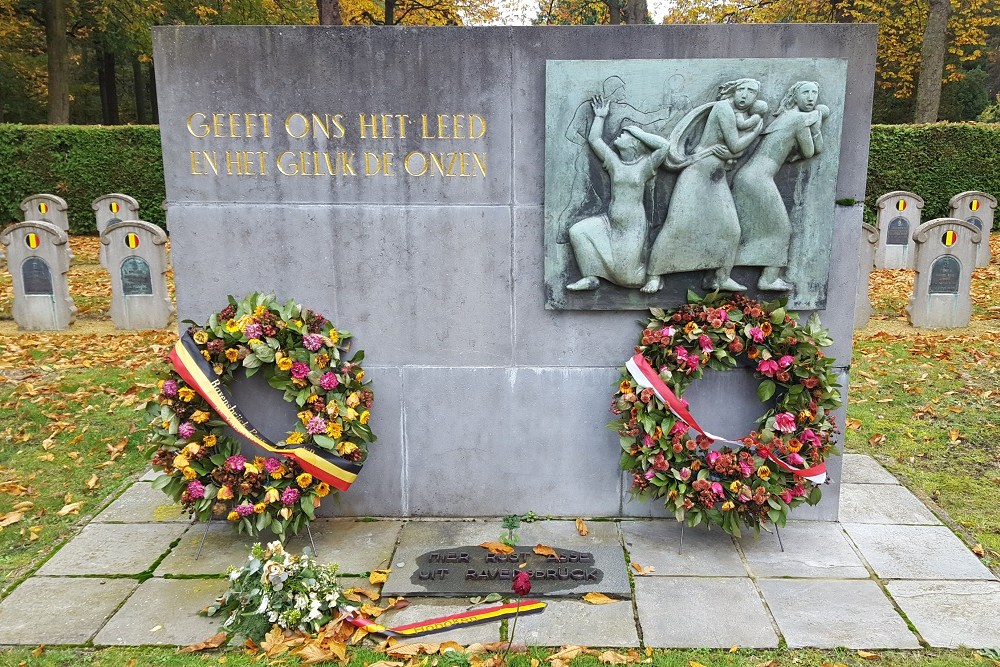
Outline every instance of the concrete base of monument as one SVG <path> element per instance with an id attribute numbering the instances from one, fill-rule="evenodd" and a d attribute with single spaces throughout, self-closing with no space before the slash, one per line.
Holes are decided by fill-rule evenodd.
<path id="1" fill-rule="evenodd" d="M 529 645 L 617 647 L 804 647 L 870 649 L 941 647 L 993 648 L 1000 633 L 1000 581 L 936 515 L 869 456 L 846 455 L 841 500 L 841 522 L 793 521 L 780 532 L 734 539 L 718 530 L 685 530 L 682 546 L 680 526 L 671 519 L 587 519 L 588 535 L 579 535 L 575 522 L 543 519 L 516 528 L 520 553 L 541 544 L 579 562 L 527 568 L 545 571 L 529 595 L 547 602 L 544 612 L 519 618 L 515 641 Z M 0 645 L 77 644 L 112 645 L 193 644 L 217 633 L 219 620 L 196 615 L 225 589 L 227 568 L 244 564 L 251 539 L 218 522 L 207 526 L 186 522 L 177 507 L 151 489 L 149 473 L 122 494 L 0 603 Z M 420 580 L 420 556 L 443 553 L 438 569 L 463 568 L 462 553 L 507 534 L 500 519 L 319 519 L 311 525 L 320 562 L 338 562 L 345 586 L 368 584 L 367 573 L 378 568 L 392 571 L 381 592 L 384 599 L 405 593 L 410 605 L 381 615 L 379 622 L 390 628 L 476 609 L 470 593 L 441 579 L 431 582 Z M 498 642 L 498 622 L 430 634 L 420 641 Z M 551 568 L 556 581 L 569 586 L 575 582 L 558 578 L 562 568 L 602 570 L 600 581 L 547 594 L 541 584 Z M 593 605 L 582 596 L 587 591 L 603 593 L 615 601 Z M 309 541 L 304 534 L 289 541 L 288 548 L 298 553 Z M 514 599 L 507 582 L 504 597 Z M 594 563 L 579 563 L 586 553 Z"/>

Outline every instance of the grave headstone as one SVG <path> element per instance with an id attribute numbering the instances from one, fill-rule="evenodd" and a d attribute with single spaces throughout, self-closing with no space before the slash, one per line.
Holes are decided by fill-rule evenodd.
<path id="1" fill-rule="evenodd" d="M 994 219 L 994 212 L 997 206 L 997 199 L 987 193 L 976 191 L 968 191 L 956 195 L 949 200 L 950 210 L 950 217 L 964 220 L 976 226 L 983 234 L 976 260 L 976 267 L 983 267 L 989 265 L 991 254 L 989 238 Z"/>
<path id="2" fill-rule="evenodd" d="M 876 203 L 878 211 L 877 224 L 879 232 L 879 241 L 875 256 L 875 267 L 890 269 L 914 269 L 914 247 L 912 236 L 920 225 L 921 211 L 924 206 L 924 200 L 916 194 L 904 191 L 893 191 L 879 197 Z"/>
<path id="3" fill-rule="evenodd" d="M 19 328 L 26 330 L 65 330 L 73 321 L 76 309 L 69 292 L 67 273 L 69 268 L 68 237 L 65 231 L 51 223 L 43 221 L 26 221 L 8 226 L 0 235 L 0 244 L 7 247 L 8 268 L 13 278 L 14 297 L 13 316 Z"/>
<path id="4" fill-rule="evenodd" d="M 871 225 L 863 222 L 862 229 L 862 235 L 859 253 L 859 262 L 857 296 L 855 311 L 855 329 L 863 328 L 868 324 L 873 310 L 869 292 L 870 275 L 874 265 L 876 249 L 879 241 L 879 234 L 877 229 Z"/>
<path id="5" fill-rule="evenodd" d="M 20 207 L 25 221 L 40 221 L 49 222 L 68 234 L 69 232 L 68 206 L 65 200 L 55 195 L 43 193 L 29 196 L 22 200 Z M 71 262 L 73 256 L 69 243 L 63 247 Z"/>
<path id="6" fill-rule="evenodd" d="M 139 219 L 139 203 L 133 198 L 127 195 L 116 193 L 111 193 L 99 197 L 93 201 L 91 206 L 95 213 L 98 235 L 102 234 L 108 225 L 118 221 Z M 99 261 L 103 266 L 107 266 L 104 246 L 99 247 Z"/>
<path id="7" fill-rule="evenodd" d="M 907 310 L 911 325 L 920 328 L 958 328 L 967 326 L 971 316 L 971 280 L 979 245 L 983 236 L 975 225 L 956 218 L 939 218 L 923 224 L 913 235 L 916 246 L 916 279 Z"/>
<path id="8" fill-rule="evenodd" d="M 589 143 L 597 96 L 609 104 L 603 140 L 647 153 L 636 132 L 659 146 L 671 140 L 679 155 L 649 176 L 621 158 L 615 202 L 628 195 L 627 221 L 637 237 L 629 250 L 655 245 L 677 181 L 696 181 L 679 200 L 723 216 L 730 256 L 742 242 L 734 220 L 736 181 L 728 200 L 701 194 L 724 192 L 736 173 L 743 171 L 742 203 L 759 194 L 781 223 L 746 240 L 760 245 L 735 265 L 732 278 L 756 298 L 794 297 L 803 321 L 816 311 L 837 344 L 828 351 L 844 378 L 850 366 L 860 227 L 857 210 L 833 202 L 864 197 L 876 31 L 872 25 L 619 26 L 612 34 L 583 27 L 455 28 L 444 31 L 392 26 L 359 31 L 344 27 L 162 26 L 153 30 L 154 60 L 179 320 L 203 321 L 226 304 L 226 296 L 262 290 L 307 305 L 350 331 L 371 362 L 380 406 L 371 423 L 380 439 L 356 484 L 326 513 L 407 516 L 490 516 L 511 512 L 644 516 L 665 512 L 663 505 L 626 503 L 618 440 L 607 428 L 609 387 L 638 340 L 637 311 L 653 305 L 673 309 L 686 301 L 687 288 L 702 291 L 703 270 L 663 269 L 660 292 L 605 281 L 595 290 L 567 290 L 583 277 L 568 228 L 609 211 L 609 173 Z M 751 372 L 738 369 L 698 383 L 686 395 L 705 427 L 737 438 L 751 430 L 762 411 Z M 261 379 L 232 385 L 234 398 L 254 406 L 253 423 L 264 433 L 287 430 L 289 405 Z M 732 118 L 743 130 L 728 152 L 697 146 L 706 121 L 697 108 L 721 123 Z M 798 517 L 836 520 L 839 486 L 833 481 L 816 508 L 804 508 Z M 341 61 L 301 85 L 303 70 L 316 54 L 336 52 Z M 546 188 L 551 159 L 567 190 Z M 783 150 L 793 130 L 804 128 L 799 150 Z M 574 275 L 547 276 L 547 257 Z M 768 234 L 777 238 L 775 255 L 765 255 Z M 594 253 L 598 260 L 616 254 L 613 244 Z M 839 459 L 830 459 L 831 479 L 838 480 Z M 449 484 L 440 484 L 442 465 L 450 467 Z M 762 174 L 772 151 L 775 173 Z M 793 225 L 804 219 L 815 239 Z M 450 417 L 454 405 L 464 405 L 460 420 Z M 698 244 L 674 249 L 697 255 Z M 632 269 L 641 251 L 625 258 Z"/>
<path id="9" fill-rule="evenodd" d="M 101 236 L 101 244 L 104 249 L 112 286 L 111 316 L 116 328 L 131 330 L 157 329 L 166 327 L 174 310 L 168 293 L 165 275 L 168 268 L 166 249 L 167 236 L 161 228 L 148 222 L 135 220 L 123 220 L 108 224 Z"/>

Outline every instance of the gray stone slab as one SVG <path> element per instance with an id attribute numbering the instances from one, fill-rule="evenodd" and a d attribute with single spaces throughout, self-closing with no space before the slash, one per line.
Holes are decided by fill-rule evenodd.
<path id="1" fill-rule="evenodd" d="M 903 649 L 920 648 L 919 642 L 875 581 L 815 581 L 763 579 L 757 582 L 789 648 L 815 647 L 820 648 L 845 647 L 855 649 L 890 648 Z"/>
<path id="2" fill-rule="evenodd" d="M 390 566 L 390 560 L 396 545 L 403 523 L 399 521 L 382 521 L 372 522 L 349 519 L 318 519 L 310 524 L 316 548 L 317 559 L 322 563 L 336 563 L 339 567 L 339 572 L 345 574 L 361 574 Z M 294 553 L 300 553 L 303 547 L 309 545 L 308 535 L 304 532 L 288 541 L 288 546 Z"/>
<path id="3" fill-rule="evenodd" d="M 541 515 L 614 516 L 620 511 L 620 480 L 615 473 L 621 453 L 615 434 L 605 428 L 611 383 L 618 374 L 611 369 L 482 368 L 408 368 L 404 369 L 403 394 L 408 397 L 405 415 L 407 466 L 408 512 L 415 516 L 494 516 L 533 511 Z M 477 406 L 477 412 L 463 411 L 462 418 L 441 418 L 440 406 Z"/>
<path id="4" fill-rule="evenodd" d="M 179 503 L 175 503 L 159 489 L 154 489 L 150 483 L 138 482 L 131 486 L 109 506 L 94 519 L 95 522 L 150 523 L 174 522 L 191 523 L 191 518 Z"/>
<path id="5" fill-rule="evenodd" d="M 781 544 L 785 547 L 782 552 L 777 534 L 763 532 L 756 538 L 749 536 L 738 541 L 748 564 L 751 575 L 757 577 L 788 577 L 858 579 L 866 579 L 871 575 L 851 545 L 839 524 L 835 523 L 797 521 L 788 523 L 785 529 L 780 529 Z"/>
<path id="6" fill-rule="evenodd" d="M 498 570 L 496 579 L 466 579 L 466 566 L 463 562 L 445 563 L 439 567 L 449 570 L 432 579 L 421 579 L 420 573 L 426 563 L 420 557 L 430 552 L 457 547 L 456 554 L 463 552 L 485 553 L 478 545 L 488 541 L 497 541 L 502 534 L 507 534 L 500 521 L 480 522 L 410 522 L 404 526 L 396 552 L 392 560 L 392 573 L 383 588 L 384 595 L 408 594 L 419 595 L 472 595 L 491 592 L 507 593 L 518 568 L 498 561 L 496 565 L 483 566 Z M 628 597 L 631 593 L 616 525 L 612 523 L 596 522 L 588 525 L 594 532 L 584 538 L 575 533 L 574 522 L 534 522 L 518 529 L 519 543 L 527 552 L 537 544 L 544 544 L 557 550 L 570 550 L 593 555 L 593 564 L 545 563 L 545 558 L 532 554 L 517 561 L 529 563 L 524 570 L 541 579 L 533 587 L 535 595 L 577 596 L 592 591 L 602 592 L 612 596 Z M 595 578 L 580 580 L 573 577 L 573 570 L 589 571 L 591 567 L 601 572 Z M 470 568 L 479 559 L 470 556 Z M 544 568 L 544 575 L 533 574 Z"/>
<path id="7" fill-rule="evenodd" d="M 579 646 L 612 647 L 639 647 L 639 642 L 633 606 L 629 600 L 621 600 L 613 603 L 594 605 L 578 600 L 545 600 L 548 606 L 543 612 L 519 619 L 514 638 L 515 643 L 521 643 L 530 646 L 544 646 L 555 647 L 572 645 Z"/>
<path id="8" fill-rule="evenodd" d="M 886 584 L 890 594 L 923 638 L 933 647 L 997 648 L 1000 633 L 1000 582 L 899 581 L 893 581 Z"/>
<path id="9" fill-rule="evenodd" d="M 940 521 L 920 500 L 904 487 L 896 485 L 844 484 L 840 502 L 841 520 L 851 523 L 930 525 L 940 525 Z"/>
<path id="10" fill-rule="evenodd" d="M 464 598 L 407 597 L 410 605 L 400 610 L 388 611 L 376 620 L 387 628 L 415 623 L 492 606 L 486 604 L 474 605 Z M 462 627 L 432 634 L 423 638 L 415 638 L 411 641 L 423 641 L 440 642 L 453 641 L 465 646 L 475 643 L 485 644 L 500 641 L 499 628 L 500 621 Z M 519 620 L 519 625 L 526 620 L 529 616 Z"/>
<path id="11" fill-rule="evenodd" d="M 265 542 L 269 538 L 261 537 L 256 538 L 238 534 L 234 528 L 226 522 L 216 522 L 208 524 L 194 524 L 185 532 L 180 541 L 154 571 L 154 576 L 175 575 L 189 576 L 194 575 L 219 575 L 227 573 L 230 568 L 239 567 L 246 563 L 250 546 L 255 542 Z M 204 539 L 204 544 L 199 557 L 198 553 Z"/>
<path id="12" fill-rule="evenodd" d="M 635 582 L 636 607 L 645 645 L 655 647 L 685 647 L 728 648 L 734 646 L 763 648 L 778 646 L 778 638 L 760 596 L 749 578 L 659 577 L 636 577 Z M 723 619 L 738 619 L 738 622 L 727 622 Z"/>
<path id="13" fill-rule="evenodd" d="M 621 528 L 626 546 L 632 563 L 655 568 L 655 572 L 643 576 L 722 576 L 745 577 L 747 573 L 732 538 L 720 529 L 707 530 L 702 526 L 684 529 L 683 545 L 681 542 L 681 525 L 672 518 L 652 521 L 622 521 Z"/>
<path id="14" fill-rule="evenodd" d="M 888 471 L 884 468 L 874 459 L 868 455 L 845 453 L 843 457 L 843 482 L 850 484 L 887 484 L 898 485 L 899 481 Z"/>
<path id="15" fill-rule="evenodd" d="M 886 579 L 972 579 L 995 580 L 994 576 L 950 530 L 943 526 L 904 526 L 869 524 L 845 524 L 844 528 L 878 577 Z"/>
<path id="16" fill-rule="evenodd" d="M 138 481 L 143 482 L 150 482 L 154 479 L 161 474 L 160 472 L 149 468 L 141 476 Z"/>
<path id="17" fill-rule="evenodd" d="M 215 26 L 213 30 L 175 26 L 156 30 L 154 45 L 168 201 L 371 203 L 421 203 L 435 205 L 435 216 L 441 205 L 503 203 L 510 201 L 511 88 L 510 29 L 496 27 L 448 33 L 410 27 L 358 32 L 346 27 L 313 30 L 306 26 L 256 27 Z M 302 77 L 302 63 L 311 62 L 317 53 L 337 53 L 339 66 L 321 76 Z M 228 113 L 222 115 L 221 133 L 203 126 L 213 118 L 194 117 L 190 131 L 187 124 L 193 113 L 209 114 L 219 110 L 235 112 L 236 132 L 230 127 Z M 225 151 L 251 151 L 250 169 L 226 168 Z M 389 176 L 370 159 L 367 177 L 363 153 L 394 154 Z M 405 162 L 411 151 L 442 156 L 445 174 L 420 160 Z M 461 152 L 482 154 L 485 170 L 477 169 L 470 156 L 463 170 L 448 155 Z M 190 152 L 216 152 L 220 175 L 197 175 L 211 170 L 201 154 L 194 165 Z M 263 135 L 263 119 L 257 116 L 249 133 L 243 113 L 271 113 L 269 137 Z M 379 115 L 377 132 L 361 134 L 360 115 Z M 355 153 L 352 177 L 336 164 L 340 152 Z M 312 163 L 312 150 L 332 155 L 334 169 Z M 305 176 L 291 165 L 304 150 L 307 159 Z M 471 114 L 478 114 L 486 124 L 469 134 Z M 259 177 L 258 151 L 265 151 L 266 177 Z M 315 126 L 314 112 L 328 125 L 329 137 Z M 488 58 L 469 58 L 461 55 L 476 52 L 497 54 Z M 309 118 L 309 128 L 299 116 L 284 126 L 290 114 L 302 114 Z M 280 169 L 277 162 L 285 151 L 293 154 Z M 383 132 L 381 114 L 391 115 Z M 402 133 L 398 114 L 407 116 Z M 324 115 L 340 116 L 338 126 Z M 439 128 L 437 114 L 445 115 L 443 128 Z M 430 116 L 425 128 L 420 115 Z"/>
<path id="18" fill-rule="evenodd" d="M 225 294 L 244 294 L 250 289 L 276 293 L 280 302 L 290 298 L 321 313 L 354 336 L 353 349 L 367 350 L 366 365 L 395 366 L 412 364 L 489 366 L 510 364 L 512 354 L 511 325 L 511 212 L 502 207 L 436 207 L 430 216 L 425 207 L 260 205 L 245 209 L 221 205 L 199 206 L 171 206 L 168 212 L 177 295 L 179 320 L 191 319 L 200 322 L 226 304 Z M 228 258 L 227 271 L 220 274 L 212 263 L 199 262 L 200 248 L 232 245 L 234 216 L 238 216 L 241 230 L 268 228 L 268 239 Z M 309 281 L 292 284 L 287 279 L 287 266 L 330 267 L 312 275 Z M 307 243 L 273 243 L 274 238 L 308 239 Z M 241 243 L 248 244 L 253 237 L 245 230 Z"/>
<path id="19" fill-rule="evenodd" d="M 154 577 L 144 582 L 93 639 L 94 645 L 189 645 L 206 639 L 219 632 L 220 618 L 209 618 L 197 615 L 199 610 L 211 604 L 228 586 L 228 579 L 163 579 Z"/>
<path id="20" fill-rule="evenodd" d="M 0 603 L 0 645 L 81 644 L 89 640 L 130 593 L 139 585 L 134 579 L 60 578 L 35 576 L 25 581 Z"/>
<path id="21" fill-rule="evenodd" d="M 186 525 L 178 523 L 150 524 L 115 524 L 93 523 L 84 527 L 80 533 L 64 546 L 37 571 L 40 575 L 99 575 L 122 574 L 136 575 L 147 571 L 187 529 Z"/>

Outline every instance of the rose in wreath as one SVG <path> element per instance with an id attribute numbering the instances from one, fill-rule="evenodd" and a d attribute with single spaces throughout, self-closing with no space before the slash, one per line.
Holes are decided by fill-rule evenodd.
<path id="1" fill-rule="evenodd" d="M 152 482 L 203 522 L 219 516 L 234 524 L 239 531 L 254 535 L 268 529 L 280 537 L 298 532 L 312 520 L 322 498 L 350 484 L 335 477 L 323 478 L 325 469 L 313 467 L 316 461 L 335 460 L 356 471 L 367 457 L 368 445 L 376 439 L 369 425 L 374 396 L 361 366 L 364 356 L 361 350 L 345 361 L 350 333 L 336 329 L 326 318 L 291 301 L 280 305 L 273 295 L 252 293 L 239 300 L 229 296 L 229 304 L 201 326 L 192 322 L 170 357 L 172 363 L 158 383 L 159 394 L 146 405 L 151 420 L 150 438 L 157 448 L 152 459 L 153 468 L 163 473 Z M 248 377 L 260 373 L 269 385 L 298 407 L 297 417 L 282 440 L 265 456 L 242 455 L 239 441 L 225 433 L 227 424 L 256 444 L 269 445 L 243 417 L 224 390 L 241 368 Z M 187 365 L 178 363 L 177 352 L 188 353 Z"/>
<path id="2" fill-rule="evenodd" d="M 761 303 L 739 295 L 713 293 L 703 298 L 689 292 L 688 303 L 670 311 L 654 308 L 617 388 L 610 409 L 617 417 L 608 424 L 620 435 L 621 468 L 632 474 L 631 491 L 634 497 L 661 500 L 680 522 L 693 526 L 703 522 L 719 525 L 726 533 L 739 537 L 741 525 L 758 530 L 768 524 L 783 526 L 791 509 L 803 503 L 817 504 L 821 497 L 820 485 L 825 479 L 825 459 L 835 451 L 834 436 L 837 431 L 833 410 L 842 405 L 831 358 L 820 349 L 833 343 L 815 315 L 802 327 L 781 301 Z M 682 394 L 707 368 L 722 372 L 741 365 L 749 367 L 759 381 L 757 396 L 769 406 L 759 420 L 760 428 L 744 436 L 728 440 L 703 430 L 692 415 Z"/>

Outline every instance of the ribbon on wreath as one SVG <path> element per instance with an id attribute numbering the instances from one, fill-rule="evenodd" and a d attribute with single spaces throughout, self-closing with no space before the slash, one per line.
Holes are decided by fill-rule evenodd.
<path id="1" fill-rule="evenodd" d="M 355 613 L 350 614 L 345 621 L 370 633 L 380 634 L 390 637 L 416 637 L 443 631 L 459 626 L 475 625 L 503 619 L 517 614 L 524 615 L 539 613 L 545 609 L 546 603 L 531 599 L 516 602 L 429 619 L 409 624 L 388 628 Z"/>
<path id="2" fill-rule="evenodd" d="M 308 445 L 292 448 L 280 447 L 259 432 L 238 408 L 232 396 L 201 352 L 189 333 L 185 333 L 175 345 L 168 357 L 180 377 L 206 401 L 216 413 L 241 437 L 267 451 L 285 456 L 297 462 L 303 469 L 314 477 L 342 491 L 348 490 L 362 468 L 361 464 L 343 458 L 332 452 Z"/>
<path id="3" fill-rule="evenodd" d="M 739 446 L 744 444 L 740 441 L 732 440 L 707 432 L 699 425 L 686 406 L 667 386 L 641 353 L 637 353 L 626 362 L 626 368 L 638 386 L 651 389 L 664 405 L 680 420 L 690 428 L 713 441 L 720 441 Z M 816 484 L 822 484 L 826 479 L 826 466 L 824 462 L 808 468 L 796 468 L 777 458 L 773 453 L 768 451 L 766 458 L 781 469 L 804 478 Z"/>

